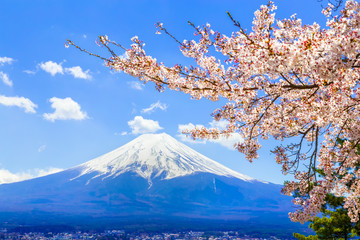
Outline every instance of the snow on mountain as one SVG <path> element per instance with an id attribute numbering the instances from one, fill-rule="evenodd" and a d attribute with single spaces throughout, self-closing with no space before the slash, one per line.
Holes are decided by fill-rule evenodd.
<path id="1" fill-rule="evenodd" d="M 142 135 L 121 147 L 99 157 L 80 165 L 74 168 L 81 171 L 79 177 L 91 173 L 95 173 L 95 178 L 100 177 L 104 178 L 115 177 L 127 172 L 134 172 L 148 180 L 150 186 L 153 178 L 170 179 L 193 174 L 199 172 L 203 172 L 210 173 L 222 176 L 237 178 L 246 181 L 258 181 L 248 176 L 238 173 L 208 158 L 185 145 L 165 133 L 160 134 L 146 134 Z"/>

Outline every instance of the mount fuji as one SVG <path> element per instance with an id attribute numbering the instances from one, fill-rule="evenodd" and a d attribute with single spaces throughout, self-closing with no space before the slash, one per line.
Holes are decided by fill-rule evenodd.
<path id="1" fill-rule="evenodd" d="M 148 223 L 179 221 L 189 222 L 194 221 L 240 221 L 257 224 L 263 222 L 282 223 L 289 222 L 287 214 L 291 210 L 291 198 L 280 194 L 281 186 L 252 178 L 234 171 L 202 155 L 168 135 L 164 134 L 146 134 L 113 151 L 85 163 L 58 173 L 20 182 L 0 185 L 0 222 L 13 222 L 18 224 L 43 223 L 67 223 L 72 220 L 79 219 L 83 222 L 99 223 L 98 219 L 113 223 L 136 222 L 150 222 Z"/>

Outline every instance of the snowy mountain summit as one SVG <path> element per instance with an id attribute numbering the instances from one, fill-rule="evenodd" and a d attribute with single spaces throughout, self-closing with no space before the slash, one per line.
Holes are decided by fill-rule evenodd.
<path id="1" fill-rule="evenodd" d="M 121 147 L 101 156 L 74 168 L 80 169 L 81 173 L 78 177 L 91 173 L 95 173 L 95 178 L 102 177 L 100 178 L 116 177 L 124 173 L 129 172 L 136 173 L 147 180 L 151 185 L 151 180 L 155 178 L 168 179 L 189 175 L 200 172 L 210 173 L 221 176 L 237 178 L 246 181 L 252 181 L 257 179 L 238 173 L 208 158 L 176 140 L 167 134 L 162 133 L 160 134 L 146 134 L 142 135 Z"/>

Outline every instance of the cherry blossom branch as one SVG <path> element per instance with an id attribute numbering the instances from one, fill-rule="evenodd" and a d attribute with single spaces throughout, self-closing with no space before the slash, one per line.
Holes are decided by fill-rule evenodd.
<path id="1" fill-rule="evenodd" d="M 294 203 L 300 208 L 289 215 L 293 221 L 305 222 L 318 215 L 327 193 L 332 192 L 344 197 L 344 207 L 348 209 L 352 221 L 358 221 L 360 210 L 360 183 L 359 156 L 356 152 L 360 143 L 360 64 L 360 3 L 354 0 L 348 0 L 338 16 L 331 17 L 332 6 L 325 8 L 323 13 L 327 19 L 327 25 L 324 29 L 316 23 L 305 25 L 295 15 L 287 19 L 275 19 L 276 6 L 270 0 L 268 5 L 263 5 L 255 12 L 252 27 L 248 32 L 228 13 L 229 18 L 236 27 L 237 31 L 228 36 L 212 30 L 209 23 L 200 28 L 189 22 L 195 31 L 195 39 L 181 42 L 166 30 L 161 23 L 157 23 L 158 33 L 164 32 L 179 44 L 181 53 L 195 62 L 195 66 L 184 66 L 180 64 L 169 66 L 146 54 L 143 44 L 137 37 L 133 37 L 131 46 L 127 48 L 110 40 L 105 36 L 99 36 L 99 43 L 112 55 L 109 59 L 87 51 L 68 40 L 67 45 L 72 45 L 81 51 L 104 60 L 106 65 L 113 70 L 122 71 L 145 82 L 153 82 L 159 91 L 167 89 L 181 91 L 196 99 L 206 98 L 212 101 L 224 100 L 225 105 L 211 113 L 215 120 L 224 120 L 228 122 L 225 129 L 197 128 L 187 132 L 192 138 L 217 138 L 222 135 L 229 136 L 234 133 L 240 134 L 244 141 L 235 144 L 235 148 L 251 161 L 259 157 L 260 139 L 266 140 L 270 137 L 281 141 L 287 139 L 292 142 L 286 146 L 280 145 L 273 150 L 276 162 L 281 165 L 283 174 L 293 174 L 294 180 L 286 183 L 282 191 L 286 195 L 297 194 Z M 124 49 L 127 57 L 118 56 L 112 47 Z M 337 144 L 338 139 L 344 139 L 343 145 Z M 220 53 L 223 57 L 217 58 Z"/>

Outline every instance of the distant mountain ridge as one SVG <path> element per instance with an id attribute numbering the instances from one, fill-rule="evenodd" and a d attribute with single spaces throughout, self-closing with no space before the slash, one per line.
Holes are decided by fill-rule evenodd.
<path id="1" fill-rule="evenodd" d="M 68 223 L 79 217 L 84 224 L 94 218 L 95 224 L 102 222 L 125 224 L 129 222 L 148 222 L 152 224 L 161 222 L 164 224 L 184 222 L 192 226 L 191 221 L 211 222 L 216 221 L 226 222 L 233 221 L 241 221 L 247 224 L 290 224 L 287 214 L 291 210 L 291 198 L 280 194 L 281 186 L 279 185 L 260 181 L 234 171 L 204 156 L 166 134 L 145 134 L 115 150 L 78 166 L 50 175 L 17 183 L 5 184 L 0 185 L 0 223 L 12 221 L 17 224 L 44 223 L 53 222 Z"/>

